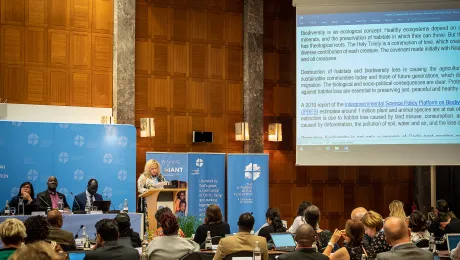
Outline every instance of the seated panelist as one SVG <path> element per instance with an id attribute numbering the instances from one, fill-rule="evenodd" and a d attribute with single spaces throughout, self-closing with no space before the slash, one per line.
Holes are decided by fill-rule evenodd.
<path id="1" fill-rule="evenodd" d="M 69 208 L 65 195 L 56 191 L 58 186 L 58 181 L 56 177 L 51 175 L 48 179 L 47 183 L 48 189 L 44 191 L 37 194 L 37 197 L 36 202 L 39 210 L 42 211 L 46 211 L 48 207 L 49 208 L 54 209 L 58 209 L 58 205 L 60 200 L 62 200 L 64 209 L 65 210 Z"/>
<path id="2" fill-rule="evenodd" d="M 21 184 L 18 194 L 16 196 L 12 197 L 9 203 L 9 206 L 17 208 L 19 203 L 19 199 L 23 199 L 24 205 L 27 205 L 32 204 L 35 202 L 33 185 L 29 182 L 25 182 Z"/>
<path id="3" fill-rule="evenodd" d="M 86 205 L 87 201 L 91 201 L 90 202 L 91 207 L 93 203 L 95 201 L 102 201 L 103 199 L 102 195 L 97 193 L 98 187 L 98 181 L 95 179 L 90 179 L 87 185 L 87 189 L 83 192 L 79 194 L 76 195 L 74 200 L 73 203 L 72 210 L 84 210 Z"/>

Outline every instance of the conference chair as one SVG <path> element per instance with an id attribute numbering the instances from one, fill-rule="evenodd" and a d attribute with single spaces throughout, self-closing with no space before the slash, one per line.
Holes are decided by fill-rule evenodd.
<path id="1" fill-rule="evenodd" d="M 419 248 L 428 248 L 429 246 L 429 240 L 427 239 L 422 239 L 418 241 L 414 244 Z"/>
<path id="2" fill-rule="evenodd" d="M 227 256 L 226 256 L 224 260 L 232 260 L 235 256 L 235 258 L 238 257 L 251 257 L 252 259 L 253 255 L 253 252 L 251 251 L 241 251 L 234 253 Z"/>

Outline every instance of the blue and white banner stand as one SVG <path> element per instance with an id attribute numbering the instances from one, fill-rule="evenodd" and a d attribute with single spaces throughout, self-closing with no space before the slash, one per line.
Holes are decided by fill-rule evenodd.
<path id="1" fill-rule="evenodd" d="M 32 182 L 36 194 L 47 189 L 47 180 L 49 176 L 56 176 L 58 180 L 58 191 L 64 194 L 70 206 L 72 206 L 73 199 L 70 192 L 77 194 L 85 191 L 89 179 L 94 178 L 98 180 L 99 184 L 98 192 L 104 196 L 104 200 L 111 200 L 115 208 L 121 209 L 124 199 L 128 199 L 131 211 L 135 211 L 136 199 L 136 129 L 131 125 L 68 124 L 0 121 L 0 187 L 0 204 L 18 194 L 21 183 L 28 181 Z"/>
<path id="2" fill-rule="evenodd" d="M 225 217 L 225 154 L 220 153 L 188 153 L 189 185 L 189 207 L 188 214 L 198 217 L 201 222 L 204 218 L 207 207 L 211 204 L 217 204 L 220 208 L 224 217 Z"/>
<path id="3" fill-rule="evenodd" d="M 228 223 L 230 224 L 232 233 L 238 232 L 238 228 L 237 224 L 239 216 L 243 213 L 248 212 L 252 212 L 255 219 L 255 229 L 261 226 L 266 222 L 265 213 L 269 206 L 269 158 L 268 154 L 227 154 L 227 209 Z"/>

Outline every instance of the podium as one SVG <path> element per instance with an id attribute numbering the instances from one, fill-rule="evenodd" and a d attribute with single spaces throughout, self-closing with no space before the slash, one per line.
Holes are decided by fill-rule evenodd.
<path id="1" fill-rule="evenodd" d="M 155 218 L 155 214 L 157 210 L 157 203 L 159 194 L 163 192 L 172 192 L 172 202 L 176 198 L 178 193 L 181 191 L 186 191 L 186 189 L 184 188 L 155 188 L 147 191 L 139 195 L 140 198 L 144 198 L 146 202 L 148 212 L 149 230 L 153 231 L 157 229 L 157 222 Z M 171 210 L 172 210 L 174 214 L 174 210 L 173 207 Z"/>

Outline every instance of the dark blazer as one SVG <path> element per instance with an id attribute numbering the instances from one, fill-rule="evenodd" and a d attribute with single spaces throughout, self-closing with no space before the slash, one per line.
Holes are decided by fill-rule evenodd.
<path id="1" fill-rule="evenodd" d="M 46 190 L 37 194 L 36 202 L 38 206 L 38 210 L 41 211 L 46 211 L 48 207 L 52 207 L 52 203 L 50 195 L 48 190 Z M 64 194 L 57 192 L 56 193 L 58 194 L 59 198 L 62 198 L 64 203 L 64 208 L 69 208 L 69 206 L 66 200 L 66 198 Z"/>
<path id="2" fill-rule="evenodd" d="M 119 244 L 121 244 L 126 246 L 135 248 L 143 246 L 142 245 L 142 241 L 141 241 L 139 233 L 132 231 L 129 236 L 123 237 L 119 237 Z"/>
<path id="3" fill-rule="evenodd" d="M 456 218 L 451 218 L 451 219 L 450 223 L 446 226 L 444 231 L 445 231 L 446 234 L 459 233 L 460 233 L 460 220 Z"/>
<path id="4" fill-rule="evenodd" d="M 118 241 L 109 241 L 105 242 L 103 246 L 93 251 L 88 251 L 84 259 L 89 260 L 108 260 L 106 259 L 115 260 L 139 260 L 139 254 L 138 250 L 119 244 Z"/>
<path id="5" fill-rule="evenodd" d="M 66 251 L 76 250 L 76 244 L 74 239 L 74 235 L 70 232 L 65 230 L 63 230 L 57 227 L 50 226 L 48 239 L 57 243 Z"/>
<path id="6" fill-rule="evenodd" d="M 266 238 L 267 242 L 273 241 L 272 240 L 270 233 L 279 233 L 277 232 L 275 232 L 274 227 L 271 225 L 269 225 L 264 227 L 259 231 L 258 235 Z M 279 232 L 285 232 L 286 232 L 286 228 L 282 227 L 282 231 Z"/>
<path id="7" fill-rule="evenodd" d="M 77 210 L 85 210 L 86 203 L 87 199 L 86 194 L 86 189 L 85 191 L 81 193 L 76 195 L 74 200 L 73 201 L 72 211 Z M 97 193 L 93 196 L 95 197 L 95 201 L 102 201 L 103 199 L 102 195 Z"/>
<path id="8" fill-rule="evenodd" d="M 10 208 L 11 207 L 15 207 L 17 209 L 19 201 L 20 196 L 15 196 L 13 197 L 12 197 L 9 203 Z M 30 203 L 27 202 L 29 201 L 23 201 L 27 204 L 24 205 L 30 204 L 34 204 L 36 203 L 35 198 L 32 198 L 32 202 Z"/>
<path id="9" fill-rule="evenodd" d="M 211 224 L 212 225 L 207 224 L 203 224 L 198 227 L 195 233 L 194 241 L 200 245 L 204 242 L 205 242 L 207 235 L 207 231 L 210 231 L 211 235 L 211 237 L 215 237 L 217 236 L 221 237 L 225 237 L 226 234 L 230 234 L 230 227 L 228 223 L 224 222 L 219 222 L 221 223 Z"/>
<path id="10" fill-rule="evenodd" d="M 408 242 L 394 247 L 389 251 L 377 254 L 376 260 L 407 260 L 433 260 L 433 254 L 426 250 L 420 249 L 422 248 L 417 248 L 415 244 L 411 242 Z"/>
<path id="11" fill-rule="evenodd" d="M 295 260 L 300 259 L 319 260 L 328 260 L 329 258 L 328 256 L 321 254 L 323 253 L 316 252 L 316 248 L 297 248 L 295 252 L 291 252 L 282 254 L 278 257 L 278 259 L 283 260 Z"/>

